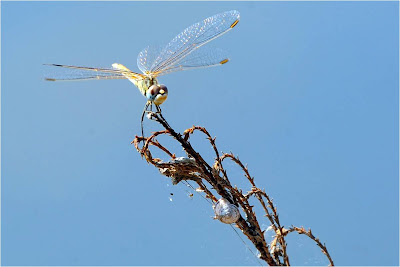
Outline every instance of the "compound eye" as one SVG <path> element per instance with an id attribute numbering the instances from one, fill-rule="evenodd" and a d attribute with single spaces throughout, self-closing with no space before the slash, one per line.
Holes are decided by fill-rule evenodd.
<path id="1" fill-rule="evenodd" d="M 162 84 L 160 85 L 159 86 L 160 89 L 159 92 L 162 96 L 163 95 L 168 93 L 168 90 L 166 86 Z"/>
<path id="2" fill-rule="evenodd" d="M 160 90 L 159 85 L 153 85 L 149 87 L 150 94 L 153 95 L 153 96 L 158 94 L 159 90 Z"/>

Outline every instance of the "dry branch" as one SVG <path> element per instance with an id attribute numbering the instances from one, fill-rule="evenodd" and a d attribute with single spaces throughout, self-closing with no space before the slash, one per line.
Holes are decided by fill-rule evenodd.
<path id="1" fill-rule="evenodd" d="M 236 225 L 251 242 L 252 242 L 259 252 L 259 258 L 263 260 L 270 266 L 288 266 L 290 265 L 285 236 L 292 232 L 297 232 L 305 235 L 315 241 L 329 261 L 332 267 L 334 264 L 325 245 L 320 242 L 312 233 L 311 230 L 307 231 L 303 228 L 293 227 L 286 229 L 281 225 L 276 207 L 273 203 L 271 198 L 262 190 L 257 187 L 246 166 L 236 157 L 231 153 L 224 153 L 220 156 L 214 139 L 204 127 L 194 126 L 184 131 L 182 135 L 171 128 L 167 122 L 161 114 L 150 112 L 148 118 L 159 122 L 166 130 L 154 132 L 150 137 L 136 137 L 132 142 L 139 153 L 151 164 L 158 168 L 161 174 L 171 178 L 173 185 L 177 184 L 182 181 L 194 181 L 199 187 L 199 191 L 204 192 L 206 197 L 212 200 L 214 204 L 222 197 L 243 211 L 245 217 L 240 216 Z M 227 159 L 230 159 L 242 169 L 245 177 L 249 182 L 251 186 L 251 190 L 245 194 L 238 188 L 232 186 L 222 162 Z M 214 151 L 216 157 L 213 166 L 210 166 L 203 158 L 192 146 L 190 142 L 190 137 L 197 131 L 205 135 Z M 266 216 L 271 224 L 271 227 L 275 233 L 275 237 L 269 245 L 265 239 L 264 232 L 261 228 L 253 208 L 249 203 L 249 198 L 253 196 L 258 200 L 264 210 Z M 161 135 L 165 135 L 172 136 L 181 146 L 186 153 L 187 157 L 182 157 L 178 158 L 155 139 Z M 169 161 L 164 161 L 158 158 L 154 158 L 150 150 L 151 147 L 155 147 L 162 151 L 169 157 Z"/>

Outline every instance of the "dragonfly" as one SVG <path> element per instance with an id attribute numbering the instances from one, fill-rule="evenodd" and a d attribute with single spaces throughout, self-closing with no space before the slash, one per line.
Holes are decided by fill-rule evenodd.
<path id="1" fill-rule="evenodd" d="M 103 68 L 53 64 L 43 64 L 50 66 L 64 69 L 68 73 L 57 77 L 49 77 L 44 79 L 48 81 L 72 81 L 95 80 L 126 79 L 133 83 L 147 100 L 142 114 L 141 121 L 142 137 L 143 135 L 143 119 L 146 112 L 152 112 L 153 103 L 157 113 L 161 114 L 161 110 L 160 105 L 164 103 L 168 96 L 168 89 L 164 84 L 160 84 L 157 79 L 160 76 L 174 72 L 217 66 L 226 64 L 229 60 L 224 51 L 219 49 L 204 47 L 204 45 L 217 38 L 234 28 L 238 24 L 240 17 L 240 13 L 235 10 L 230 10 L 207 18 L 186 28 L 165 46 L 149 46 L 145 48 L 138 54 L 137 61 L 138 67 L 142 73 L 134 72 L 123 65 L 118 63 L 112 64 L 112 68 Z"/>

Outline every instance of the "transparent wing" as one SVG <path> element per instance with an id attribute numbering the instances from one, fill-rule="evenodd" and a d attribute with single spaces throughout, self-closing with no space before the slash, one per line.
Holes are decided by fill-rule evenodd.
<path id="1" fill-rule="evenodd" d="M 44 65 L 63 68 L 63 71 L 56 71 L 48 74 L 51 77 L 46 77 L 45 80 L 50 81 L 71 81 L 94 80 L 117 79 L 137 79 L 143 77 L 143 75 L 127 70 L 121 70 L 110 68 L 103 68 L 85 67 L 65 65 L 53 64 L 44 64 Z"/>
<path id="2" fill-rule="evenodd" d="M 230 30 L 238 23 L 240 16 L 238 11 L 233 10 L 218 14 L 208 18 L 200 22 L 194 24 L 186 29 L 178 35 L 162 49 L 154 49 L 146 48 L 141 52 L 139 53 L 137 61 L 139 67 L 145 74 L 150 73 L 156 76 L 162 75 L 164 71 L 173 69 L 181 64 L 184 58 L 200 47 Z M 201 67 L 201 61 L 195 62 L 190 63 L 195 63 L 197 67 Z"/>
<path id="3" fill-rule="evenodd" d="M 153 64 L 160 55 L 163 49 L 164 48 L 160 45 L 156 46 L 148 46 L 141 51 L 138 55 L 137 62 L 138 67 L 144 74 L 150 73 L 151 68 Z"/>
<path id="4" fill-rule="evenodd" d="M 192 52 L 190 55 L 189 55 L 178 62 L 169 66 L 158 73 L 154 73 L 158 76 L 164 75 L 173 72 L 188 70 L 202 68 L 206 68 L 210 67 L 219 66 L 228 62 L 229 60 L 226 51 L 219 49 L 207 47 L 202 47 Z"/>

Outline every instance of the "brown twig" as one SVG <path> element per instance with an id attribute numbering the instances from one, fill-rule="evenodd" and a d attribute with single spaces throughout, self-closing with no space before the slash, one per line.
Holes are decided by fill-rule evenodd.
<path id="1" fill-rule="evenodd" d="M 291 231 L 289 232 L 296 231 L 300 234 L 306 235 L 307 236 L 311 239 L 315 241 L 320 248 L 323 253 L 328 259 L 330 263 L 330 266 L 334 266 L 334 263 L 326 247 L 326 245 L 321 243 L 320 240 L 313 235 L 310 228 L 307 232 L 304 228 L 305 227 L 295 227 L 293 226 L 287 230 Z"/>
<path id="2" fill-rule="evenodd" d="M 196 182 L 201 190 L 205 193 L 208 198 L 216 202 L 218 199 L 211 190 L 215 190 L 216 194 L 238 207 L 240 207 L 246 216 L 244 218 L 240 216 L 235 224 L 254 245 L 260 253 L 259 258 L 265 261 L 270 266 L 290 265 L 288 253 L 287 255 L 285 236 L 291 232 L 296 231 L 300 234 L 305 234 L 315 241 L 321 248 L 323 252 L 328 258 L 332 266 L 333 262 L 325 246 L 320 243 L 319 240 L 312 235 L 311 230 L 307 231 L 302 228 L 293 227 L 289 229 L 285 229 L 280 223 L 277 209 L 274 205 L 271 198 L 262 190 L 256 187 L 254 179 L 250 174 L 247 167 L 236 157 L 231 153 L 227 154 L 223 153 L 221 157 L 216 145 L 215 140 L 204 127 L 194 126 L 184 131 L 182 135 L 173 130 L 161 114 L 157 113 L 149 113 L 149 118 L 158 122 L 166 129 L 162 131 L 155 132 L 149 137 L 137 137 L 132 142 L 136 148 L 147 161 L 157 167 L 162 174 L 171 177 L 173 184 L 176 184 L 183 180 L 190 180 Z M 251 186 L 251 190 L 244 195 L 241 189 L 232 186 L 229 179 L 226 171 L 223 165 L 223 160 L 229 158 L 243 170 L 244 174 Z M 214 151 L 216 157 L 213 166 L 210 166 L 203 158 L 192 146 L 189 140 L 191 135 L 197 130 L 205 135 Z M 261 228 L 258 221 L 257 216 L 253 210 L 253 206 L 249 204 L 249 198 L 254 195 L 263 208 L 272 228 L 275 232 L 275 238 L 269 245 L 265 239 L 264 232 Z M 167 135 L 171 136 L 178 141 L 183 149 L 187 153 L 187 158 L 178 158 L 155 139 L 161 135 Z M 166 161 L 153 157 L 150 150 L 150 146 L 156 147 L 168 155 L 170 159 Z M 210 186 L 210 188 L 203 182 L 203 178 Z M 143 143 L 142 147 L 139 146 Z"/>

